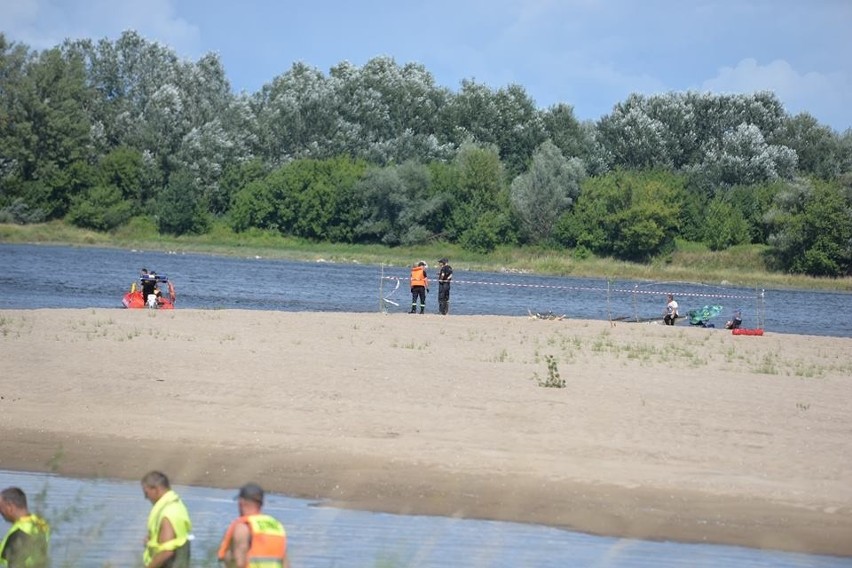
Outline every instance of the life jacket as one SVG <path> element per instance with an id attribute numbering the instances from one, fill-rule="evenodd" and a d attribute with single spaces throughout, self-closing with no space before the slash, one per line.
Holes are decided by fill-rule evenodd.
<path id="1" fill-rule="evenodd" d="M 8 561 L 2 557 L 5 550 L 8 539 L 14 533 L 19 530 L 28 535 L 32 541 L 32 549 L 26 551 L 28 554 L 24 561 L 24 565 L 28 567 L 39 568 L 44 568 L 48 566 L 48 546 L 50 534 L 50 529 L 48 523 L 43 519 L 33 514 L 19 518 L 12 526 L 0 542 L 0 566 L 4 567 L 8 566 Z"/>
<path id="2" fill-rule="evenodd" d="M 287 545 L 287 535 L 283 526 L 276 518 L 263 514 L 254 515 L 242 516 L 233 521 L 226 532 L 220 545 L 218 553 L 218 560 L 224 561 L 230 548 L 234 530 L 239 524 L 247 524 L 250 530 L 251 538 L 250 546 L 247 555 L 249 568 L 279 568 L 283 566 Z"/>
<path id="3" fill-rule="evenodd" d="M 143 555 L 143 563 L 147 566 L 153 557 L 163 551 L 176 551 L 185 545 L 191 538 L 190 534 L 192 527 L 190 518 L 186 507 L 178 495 L 174 491 L 170 490 L 161 496 L 159 500 L 154 504 L 149 514 L 147 524 L 148 537 Z M 175 534 L 175 539 L 162 543 L 158 542 L 160 528 L 163 518 L 168 518 Z"/>
<path id="4" fill-rule="evenodd" d="M 428 280 L 425 273 L 425 268 L 421 266 L 414 266 L 411 270 L 411 287 L 420 286 L 428 287 Z"/>

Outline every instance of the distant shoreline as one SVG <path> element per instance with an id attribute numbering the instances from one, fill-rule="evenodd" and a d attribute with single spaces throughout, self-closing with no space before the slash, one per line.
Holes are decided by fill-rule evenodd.
<path id="1" fill-rule="evenodd" d="M 477 271 L 495 271 L 508 270 L 542 275 L 629 279 L 634 280 L 700 282 L 717 285 L 725 281 L 733 286 L 852 292 L 852 277 L 834 279 L 775 273 L 762 269 L 762 248 L 755 245 L 736 247 L 730 251 L 677 252 L 669 259 L 642 264 L 603 258 L 576 259 L 565 251 L 544 249 L 504 248 L 487 255 L 466 252 L 455 245 L 437 243 L 423 246 L 393 247 L 378 245 L 355 245 L 308 242 L 268 233 L 256 236 L 238 235 L 224 229 L 218 241 L 208 236 L 185 236 L 176 238 L 157 235 L 138 235 L 127 230 L 109 234 L 80 229 L 61 222 L 27 225 L 0 224 L 0 244 L 21 244 L 115 248 L 139 250 L 171 251 L 222 256 L 258 256 L 299 261 L 315 261 L 322 259 L 331 261 L 408 266 L 413 259 L 435 259 L 446 256 L 455 268 Z"/>

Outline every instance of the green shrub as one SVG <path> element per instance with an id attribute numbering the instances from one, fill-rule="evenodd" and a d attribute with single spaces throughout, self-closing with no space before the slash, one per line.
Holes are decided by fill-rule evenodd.
<path id="1" fill-rule="evenodd" d="M 547 366 L 547 378 L 541 379 L 536 373 L 535 377 L 539 386 L 549 388 L 565 388 L 566 382 L 559 374 L 555 357 L 548 355 L 545 357 Z"/>

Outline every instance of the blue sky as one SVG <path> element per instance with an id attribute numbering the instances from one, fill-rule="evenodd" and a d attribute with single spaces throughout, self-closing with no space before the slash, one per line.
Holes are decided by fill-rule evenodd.
<path id="1" fill-rule="evenodd" d="M 719 93 L 747 93 L 759 90 L 774 90 L 789 113 L 808 112 L 840 133 L 852 127 L 852 0 L 433 0 L 415 3 L 404 0 L 319 0 L 296 2 L 288 0 L 0 0 L 0 28 L 8 38 L 42 50 L 68 38 L 114 39 L 129 28 L 172 48 L 179 56 L 193 60 L 208 52 L 218 52 L 234 90 L 253 92 L 300 61 L 327 73 L 329 68 L 345 60 L 359 66 L 375 56 L 392 56 L 399 64 L 418 62 L 431 72 L 438 84 L 456 91 L 464 78 L 497 88 L 513 83 L 521 84 L 542 109 L 560 101 L 572 105 L 578 118 L 597 120 L 633 92 L 647 94 L 692 90 Z"/>

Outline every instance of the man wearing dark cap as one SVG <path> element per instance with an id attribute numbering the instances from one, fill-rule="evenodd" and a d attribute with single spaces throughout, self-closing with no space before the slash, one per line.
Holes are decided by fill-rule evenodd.
<path id="1" fill-rule="evenodd" d="M 442 315 L 447 315 L 450 293 L 450 288 L 453 272 L 447 258 L 442 258 L 438 261 L 439 265 L 438 281 L 439 285 L 438 295 L 439 313 Z"/>
<path id="2" fill-rule="evenodd" d="M 426 272 L 427 265 L 425 261 L 420 261 L 411 268 L 410 285 L 410 289 L 412 296 L 412 302 L 410 312 L 412 314 L 416 313 L 418 302 L 420 307 L 420 314 L 424 314 L 425 308 L 426 295 L 428 292 L 428 276 Z"/>
<path id="3" fill-rule="evenodd" d="M 228 568 L 259 568 L 290 567 L 287 555 L 287 539 L 286 532 L 282 524 L 274 518 L 261 512 L 264 500 L 264 490 L 256 483 L 248 483 L 241 488 L 237 496 L 239 517 L 232 522 L 222 540 L 218 554 L 219 560 Z"/>

